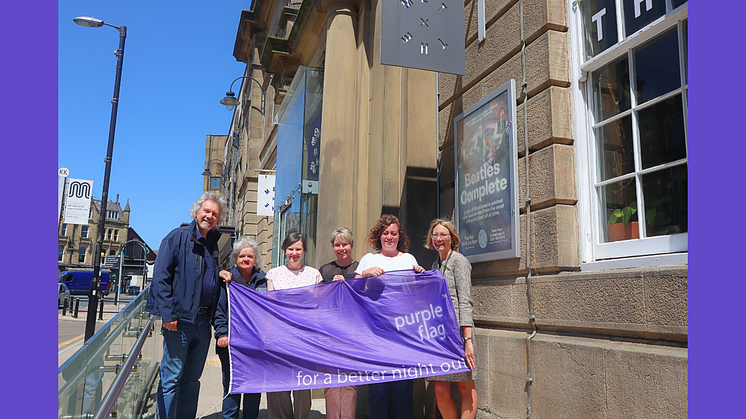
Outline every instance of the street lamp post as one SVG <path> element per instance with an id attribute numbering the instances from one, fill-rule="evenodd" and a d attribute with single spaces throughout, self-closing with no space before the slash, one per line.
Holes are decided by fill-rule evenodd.
<path id="1" fill-rule="evenodd" d="M 116 51 L 117 59 L 116 75 L 112 105 L 107 151 L 107 155 L 105 159 L 105 170 L 98 227 L 98 237 L 94 254 L 94 268 L 89 295 L 89 302 L 86 320 L 85 341 L 92 337 L 95 332 L 96 313 L 100 291 L 99 287 L 100 269 L 105 229 L 105 222 L 107 214 L 108 193 L 115 131 L 121 76 L 126 34 L 126 26 L 114 26 L 94 17 L 77 17 L 73 19 L 76 24 L 87 27 L 100 27 L 105 25 L 117 29 L 120 34 L 120 41 L 118 50 Z"/>
<path id="2" fill-rule="evenodd" d="M 259 86 L 261 93 L 261 99 L 259 111 L 264 117 L 265 113 L 265 108 L 266 92 L 263 88 L 261 82 L 254 78 L 249 76 L 240 76 L 233 80 L 225 97 L 219 101 L 224 105 L 228 111 L 232 111 L 240 102 L 232 91 L 232 88 L 235 82 L 241 79 L 246 79 L 256 82 Z M 232 222 L 235 227 L 235 221 L 236 211 L 235 207 L 236 195 L 236 180 L 233 178 L 233 193 L 231 197 L 229 197 L 232 211 Z M 241 117 L 238 126 L 238 134 L 233 134 L 237 136 L 239 142 L 237 144 L 234 140 L 234 147 L 239 148 L 240 139 L 243 123 L 243 117 Z M 228 167 L 228 174 L 230 178 L 233 175 L 234 167 Z M 264 123 L 262 123 L 262 139 L 264 136 Z M 226 193 L 230 193 L 229 189 Z"/>

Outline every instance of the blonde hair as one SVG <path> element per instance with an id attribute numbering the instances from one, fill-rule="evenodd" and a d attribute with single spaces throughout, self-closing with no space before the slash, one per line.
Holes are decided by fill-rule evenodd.
<path id="1" fill-rule="evenodd" d="M 449 232 L 451 236 L 451 250 L 457 250 L 460 244 L 460 238 L 456 230 L 455 224 L 452 221 L 444 219 L 438 218 L 431 221 L 429 229 L 426 238 L 426 242 L 424 247 L 428 249 L 434 249 L 432 242 L 432 234 L 433 230 L 436 226 L 440 225 L 446 228 Z"/>

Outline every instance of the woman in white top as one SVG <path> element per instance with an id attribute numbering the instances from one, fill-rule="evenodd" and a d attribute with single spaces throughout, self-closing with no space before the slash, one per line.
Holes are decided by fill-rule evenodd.
<path id="1" fill-rule="evenodd" d="M 355 272 L 356 278 L 376 276 L 392 271 L 413 269 L 420 274 L 425 271 L 411 254 L 407 253 L 409 240 L 397 217 L 392 215 L 383 215 L 371 230 L 367 241 L 376 249 L 376 253 L 368 253 L 361 259 Z M 390 419 L 413 419 L 413 401 L 414 379 L 383 383 L 368 384 L 370 419 L 389 419 L 389 404 L 393 405 L 393 415 Z"/>
<path id="2" fill-rule="evenodd" d="M 303 265 L 302 259 L 307 249 L 305 238 L 298 233 L 290 233 L 283 242 L 281 247 L 287 259 L 287 264 L 269 270 L 266 275 L 268 282 L 268 290 L 277 290 L 293 288 L 316 284 L 322 282 L 322 277 L 319 271 L 312 267 Z"/>
<path id="3" fill-rule="evenodd" d="M 409 243 L 409 239 L 396 216 L 387 214 L 382 216 L 371 230 L 367 239 L 370 245 L 375 249 L 377 253 L 367 253 L 361 260 L 355 272 L 357 277 L 379 276 L 387 271 L 406 270 L 413 269 L 420 273 L 425 271 L 417 262 L 413 255 L 407 253 Z"/>
<path id="4" fill-rule="evenodd" d="M 290 233 L 283 242 L 281 247 L 287 259 L 287 264 L 269 270 L 266 275 L 268 291 L 293 288 L 316 284 L 322 282 L 322 277 L 319 271 L 309 266 L 303 265 L 302 259 L 307 249 L 305 238 L 298 233 Z M 292 392 L 292 402 L 290 391 L 273 392 L 267 393 L 267 400 L 268 418 L 273 419 L 308 419 L 311 406 L 311 390 L 297 390 Z"/>

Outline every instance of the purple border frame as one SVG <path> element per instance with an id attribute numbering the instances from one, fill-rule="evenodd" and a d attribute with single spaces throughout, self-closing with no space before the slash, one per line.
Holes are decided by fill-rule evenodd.
<path id="1" fill-rule="evenodd" d="M 698 139 L 689 143 L 690 217 L 690 296 L 689 417 L 738 416 L 734 401 L 741 399 L 740 379 L 746 371 L 741 348 L 732 338 L 739 340 L 738 317 L 740 305 L 736 298 L 746 294 L 746 284 L 740 280 L 740 267 L 727 264 L 740 259 L 743 246 L 738 235 L 744 228 L 726 224 L 723 210 L 737 208 L 740 197 L 731 198 L 739 183 L 737 168 L 744 165 L 741 158 L 746 147 L 732 121 L 742 118 L 742 100 L 737 92 L 744 69 L 736 57 L 746 3 L 731 0 L 709 8 L 704 1 L 692 1 L 689 43 L 691 85 L 688 128 L 689 138 Z M 57 134 L 57 2 L 34 3 L 10 2 L 3 7 L 7 16 L 27 16 L 23 19 L 8 19 L 0 28 L 0 34 L 6 65 L 2 68 L 4 97 L 11 98 L 0 118 L 13 157 L 5 160 L 7 174 L 20 174 L 25 186 L 15 190 L 25 204 L 23 210 L 11 209 L 7 204 L 2 206 L 2 218 L 13 227 L 11 249 L 16 249 L 9 277 L 28 275 L 30 266 L 38 278 L 56 274 L 56 228 L 53 215 L 56 204 Z M 52 308 L 52 288 L 32 287 L 11 287 L 0 309 L 6 319 L 14 319 L 16 340 L 8 334 L 8 343 L 1 349 L 6 365 L 3 375 L 14 377 L 13 386 L 2 393 L 3 416 L 55 417 L 57 402 L 55 350 L 57 327 Z M 45 100 L 41 106 L 35 99 L 43 93 Z M 729 84 L 737 89 L 723 90 Z"/>
<path id="2" fill-rule="evenodd" d="M 741 301 L 746 292 L 740 266 L 732 264 L 743 258 L 743 245 L 739 234 L 745 227 L 729 222 L 740 205 L 738 168 L 743 167 L 744 144 L 742 130 L 736 131 L 735 122 L 742 119 L 744 106 L 739 87 L 742 83 L 743 67 L 740 63 L 740 40 L 743 36 L 743 18 L 746 7 L 743 2 L 728 0 L 715 6 L 703 1 L 689 1 L 689 71 L 690 84 L 688 116 L 689 162 L 689 256 L 689 368 L 688 373 L 689 417 L 737 417 L 738 403 L 743 394 L 741 380 L 745 372 L 742 347 L 738 344 L 742 334 L 739 326 Z"/>
<path id="3" fill-rule="evenodd" d="M 13 378 L 0 394 L 3 417 L 57 417 L 56 349 L 57 329 L 54 287 L 51 283 L 56 276 L 57 227 L 55 211 L 57 196 L 57 2 L 35 2 L 7 2 L 3 8 L 3 15 L 8 17 L 0 27 L 3 57 L 2 75 L 4 106 L 0 122 L 3 129 L 4 145 L 11 148 L 5 151 L 5 171 L 12 198 L 3 200 L 1 213 L 6 225 L 11 227 L 10 240 L 4 247 L 5 261 L 11 270 L 3 276 L 6 280 L 5 297 L 0 309 L 6 322 L 6 341 L 1 350 L 4 363 L 3 376 Z"/>

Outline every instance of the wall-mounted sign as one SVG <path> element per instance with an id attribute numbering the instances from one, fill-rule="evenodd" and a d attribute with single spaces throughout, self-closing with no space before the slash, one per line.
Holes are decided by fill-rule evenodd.
<path id="1" fill-rule="evenodd" d="M 461 239 L 460 252 L 473 262 L 519 257 L 519 218 L 517 176 L 516 116 L 515 81 L 511 80 L 455 118 L 455 130 L 456 202 L 456 223 Z"/>
<path id="2" fill-rule="evenodd" d="M 380 3 L 382 8 L 381 25 L 381 63 L 389 65 L 465 75 L 464 1 L 455 0 L 388 0 Z"/>
<path id="3" fill-rule="evenodd" d="M 257 206 L 257 216 L 274 216 L 275 204 L 275 175 L 266 175 L 260 174 L 258 177 Z"/>
<path id="4" fill-rule="evenodd" d="M 65 195 L 65 204 L 64 223 L 71 224 L 79 224 L 86 225 L 88 224 L 90 208 L 92 196 L 92 190 L 93 180 L 68 179 L 67 192 Z"/>

